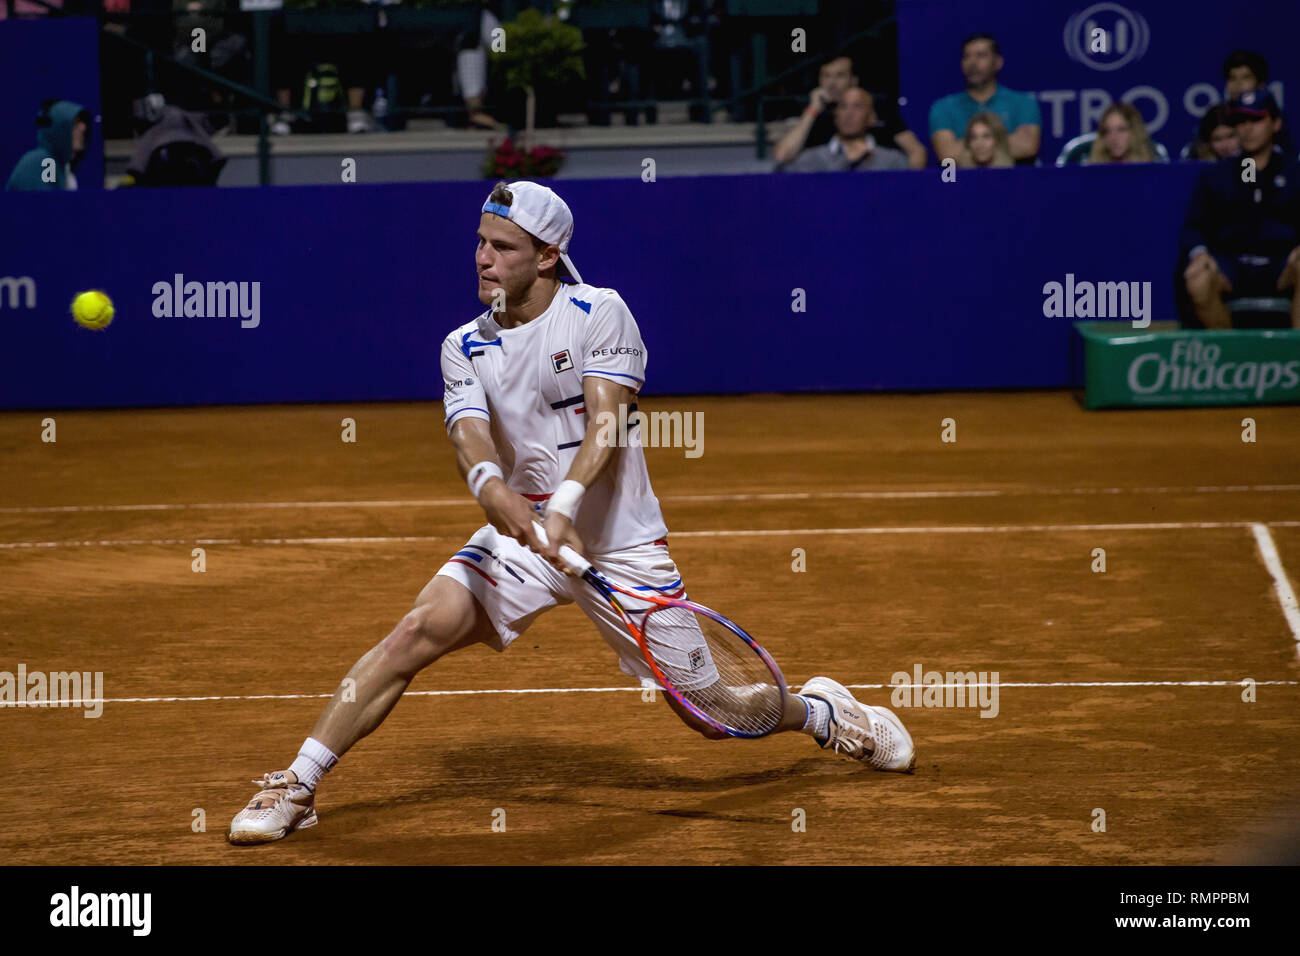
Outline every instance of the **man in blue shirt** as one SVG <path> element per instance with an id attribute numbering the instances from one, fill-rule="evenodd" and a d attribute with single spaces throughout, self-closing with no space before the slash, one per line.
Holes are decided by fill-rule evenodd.
<path id="1" fill-rule="evenodd" d="M 958 160 L 967 125 L 976 112 L 991 112 L 999 115 L 1008 131 L 1012 157 L 1019 163 L 1031 163 L 1037 157 L 1041 135 L 1041 112 L 1038 104 L 1032 95 L 998 86 L 997 75 L 1004 63 L 996 39 L 983 33 L 969 36 L 962 44 L 962 70 L 966 79 L 966 90 L 939 99 L 931 107 L 929 118 L 931 143 L 941 163 L 948 158 Z"/>

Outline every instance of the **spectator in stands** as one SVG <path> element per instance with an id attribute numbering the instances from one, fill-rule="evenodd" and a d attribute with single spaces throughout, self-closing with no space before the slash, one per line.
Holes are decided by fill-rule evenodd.
<path id="1" fill-rule="evenodd" d="M 900 150 L 878 145 L 869 131 L 875 124 L 876 119 L 871 94 L 861 88 L 853 87 L 843 92 L 835 109 L 835 134 L 827 144 L 804 151 L 790 163 L 776 168 L 799 172 L 836 171 L 886 169 L 909 169 L 908 156 Z"/>
<path id="2" fill-rule="evenodd" d="M 851 60 L 847 55 L 831 59 L 819 70 L 819 85 L 809 94 L 809 105 L 795 124 L 776 145 L 773 156 L 779 164 L 789 163 L 805 149 L 821 146 L 829 142 L 835 133 L 834 108 L 846 90 L 860 86 Z M 884 102 L 874 104 L 878 121 L 870 132 L 877 142 L 900 149 L 907 155 L 911 168 L 923 168 L 926 163 L 926 150 L 914 134 L 907 128 L 895 106 Z"/>
<path id="3" fill-rule="evenodd" d="M 174 0 L 173 58 L 179 63 L 202 68 L 239 83 L 250 84 L 252 79 L 251 50 L 247 37 L 228 28 L 224 0 Z M 233 131 L 234 119 L 227 111 L 233 104 L 227 91 L 195 78 L 188 74 L 183 74 L 188 89 L 173 90 L 172 97 L 184 109 L 207 112 L 209 126 L 226 134 Z M 194 50 L 194 30 L 201 30 L 204 41 L 202 52 Z"/>
<path id="4" fill-rule="evenodd" d="M 1243 156 L 1220 160 L 1202 171 L 1194 188 L 1179 241 L 1186 265 L 1182 278 L 1196 319 L 1206 328 L 1230 328 L 1233 319 L 1224 297 L 1275 297 L 1284 292 L 1292 295 L 1290 326 L 1300 329 L 1300 297 L 1293 295 L 1300 270 L 1300 162 L 1274 146 L 1274 137 L 1281 127 L 1277 104 L 1267 89 L 1246 92 L 1230 104 L 1229 119 L 1237 128 Z M 1246 163 L 1253 159 L 1253 175 Z"/>
<path id="5" fill-rule="evenodd" d="M 1223 159 L 1238 154 L 1240 147 L 1236 127 L 1228 121 L 1229 104 L 1220 103 L 1208 110 L 1202 118 L 1190 158 L 1203 161 Z"/>
<path id="6" fill-rule="evenodd" d="M 1003 168 L 1015 166 L 1011 155 L 1008 133 L 1000 118 L 995 113 L 978 113 L 968 122 L 958 160 L 959 168 Z"/>
<path id="7" fill-rule="evenodd" d="M 1248 92 L 1267 89 L 1270 73 L 1268 64 L 1264 57 L 1252 51 L 1236 50 L 1229 54 L 1224 63 L 1223 70 L 1225 85 L 1225 99 L 1229 102 Z M 1274 144 L 1293 158 L 1296 153 L 1296 149 L 1289 130 L 1284 123 L 1275 136 Z"/>
<path id="8" fill-rule="evenodd" d="M 1102 114 L 1098 129 L 1098 134 L 1093 142 L 1087 164 L 1116 163 L 1148 163 L 1158 161 L 1140 112 L 1129 103 L 1112 103 Z"/>
<path id="9" fill-rule="evenodd" d="M 381 127 L 365 104 L 368 92 L 376 89 L 383 81 L 388 65 L 383 55 L 380 41 L 372 31 L 350 35 L 278 35 L 273 41 L 272 70 L 279 74 L 275 77 L 277 101 L 285 111 L 271 118 L 270 133 L 284 136 L 298 129 L 323 132 L 346 132 L 356 134 L 380 131 Z M 309 109 L 321 109 L 321 91 L 328 88 L 330 105 L 336 105 L 310 123 L 299 125 L 289 109 L 293 106 Z M 377 4 L 381 7 L 398 4 L 401 0 L 360 0 L 367 5 Z M 294 103 L 298 90 L 302 90 L 301 99 Z"/>
<path id="10" fill-rule="evenodd" d="M 1269 66 L 1264 57 L 1252 51 L 1238 49 L 1230 53 L 1224 61 L 1222 70 L 1225 87 L 1225 105 L 1247 92 L 1266 89 L 1269 80 Z M 1275 137 L 1274 144 L 1288 154 L 1294 156 L 1296 149 L 1288 128 L 1284 124 Z M 1202 137 L 1185 145 L 1180 152 L 1180 159 L 1192 159 L 1198 157 L 1198 144 L 1202 141 Z"/>
<path id="11" fill-rule="evenodd" d="M 211 138 L 206 118 L 196 113 L 187 112 L 173 105 L 163 105 L 156 121 L 138 140 L 121 186 L 160 187 L 185 186 L 215 186 L 227 159 Z"/>
<path id="12" fill-rule="evenodd" d="M 962 44 L 961 67 L 966 79 L 966 90 L 939 99 L 931 107 L 929 119 L 931 143 L 940 161 L 959 159 L 962 143 L 960 135 L 976 112 L 991 112 L 998 115 L 1008 131 L 1012 157 L 1018 163 L 1032 163 L 1038 153 L 1041 136 L 1041 113 L 1037 102 L 1031 95 L 1000 86 L 996 79 L 1004 63 L 996 39 L 980 32 L 969 37 Z"/>
<path id="13" fill-rule="evenodd" d="M 1242 50 L 1234 50 L 1225 60 L 1223 66 L 1223 76 L 1225 84 L 1225 94 L 1229 101 L 1243 94 L 1266 86 L 1269 80 L 1269 67 L 1264 57 L 1252 51 Z"/>
<path id="14" fill-rule="evenodd" d="M 36 121 L 38 146 L 23 155 L 9 176 L 5 190 L 21 191 L 75 190 L 78 186 L 74 171 L 85 154 L 92 116 L 90 112 L 79 104 L 65 100 L 44 100 Z"/>
<path id="15" fill-rule="evenodd" d="M 479 29 L 459 38 L 456 66 L 456 86 L 464 102 L 468 125 L 473 128 L 492 130 L 502 129 L 503 125 L 486 111 L 486 100 L 488 89 L 488 52 L 494 31 L 501 28 L 501 22 L 488 6 L 484 5 L 480 12 Z"/>

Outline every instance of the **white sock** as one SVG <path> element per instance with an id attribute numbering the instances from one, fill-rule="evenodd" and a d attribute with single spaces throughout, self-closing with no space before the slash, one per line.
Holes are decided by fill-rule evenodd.
<path id="1" fill-rule="evenodd" d="M 337 762 L 339 758 L 323 744 L 309 736 L 303 744 L 298 756 L 289 769 L 296 774 L 299 781 L 313 791 L 321 779 Z"/>
<path id="2" fill-rule="evenodd" d="M 819 743 L 824 743 L 829 735 L 829 725 L 831 713 L 829 705 L 819 698 L 801 695 L 796 695 L 805 705 L 807 709 L 807 717 L 801 730 L 817 739 Z"/>

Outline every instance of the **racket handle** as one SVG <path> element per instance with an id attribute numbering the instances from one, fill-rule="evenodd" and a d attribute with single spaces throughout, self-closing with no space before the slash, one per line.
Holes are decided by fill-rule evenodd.
<path id="1" fill-rule="evenodd" d="M 580 554 L 568 546 L 564 545 L 559 548 L 559 555 L 571 572 L 580 577 L 586 573 L 591 567 L 591 563 Z M 542 524 L 535 521 L 535 532 L 544 546 L 549 544 L 548 536 Z"/>

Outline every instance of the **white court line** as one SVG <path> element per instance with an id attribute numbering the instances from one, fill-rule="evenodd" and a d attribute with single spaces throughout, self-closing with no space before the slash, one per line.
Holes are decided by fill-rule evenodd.
<path id="1" fill-rule="evenodd" d="M 1300 484 L 1276 484 L 1272 485 L 1206 486 L 1173 486 L 1049 489 L 977 489 L 835 492 L 744 493 L 659 496 L 661 501 L 691 502 L 788 500 L 921 499 L 1143 494 L 1292 492 L 1300 491 Z M 458 498 L 393 500 L 338 500 L 169 504 L 137 504 L 0 507 L 1 514 L 213 510 L 344 508 L 466 507 L 477 504 L 465 495 Z"/>
<path id="2" fill-rule="evenodd" d="M 1250 527 L 1252 522 L 1242 521 L 1200 522 L 1121 523 L 962 526 L 958 525 L 924 526 L 894 526 L 850 528 L 726 530 L 669 532 L 669 538 L 694 537 L 734 537 L 757 536 L 915 534 L 1045 532 L 1141 530 L 1214 529 Z M 1269 521 L 1272 526 L 1300 526 L 1300 521 Z"/>
<path id="3" fill-rule="evenodd" d="M 314 694 L 219 695 L 190 697 L 155 697 L 88 699 L 36 704 L 0 702 L 0 708 L 45 709 L 79 706 L 90 704 L 279 700 L 330 699 L 333 693 Z M 1115 688 L 1140 687 L 1240 687 L 1242 680 L 1190 680 L 1184 681 L 1032 682 L 998 682 L 998 688 Z M 641 687 L 588 687 L 584 688 L 530 688 L 420 691 L 406 691 L 403 696 L 456 696 L 534 694 L 611 693 L 642 693 Z M 892 689 L 896 688 L 964 686 L 969 687 L 994 686 L 990 684 L 938 685 L 894 684 L 858 684 L 844 685 L 852 689 Z M 1300 686 L 1299 680 L 1256 680 L 1255 686 Z"/>
<path id="4" fill-rule="evenodd" d="M 1270 532 L 1268 526 L 1260 523 L 1253 523 L 1251 528 L 1266 566 L 1272 578 L 1284 615 L 1296 641 L 1300 643 L 1300 609 Z M 1281 524 L 1279 521 L 1271 524 Z"/>
<path id="5" fill-rule="evenodd" d="M 849 528 L 759 529 L 676 531 L 669 532 L 669 539 L 781 536 L 922 534 L 971 534 L 996 533 L 1158 530 L 1253 528 L 1258 523 L 1246 521 L 1194 522 L 1005 525 L 962 526 L 958 525 L 924 526 L 892 526 Z M 364 536 L 223 539 L 124 539 L 21 542 L 0 542 L 0 550 L 167 545 L 199 545 L 220 544 L 250 546 L 269 545 L 313 545 L 395 543 L 425 543 L 464 539 L 464 534 L 450 535 Z M 1269 521 L 1269 525 L 1277 527 L 1300 527 L 1300 520 L 1289 521 Z"/>

